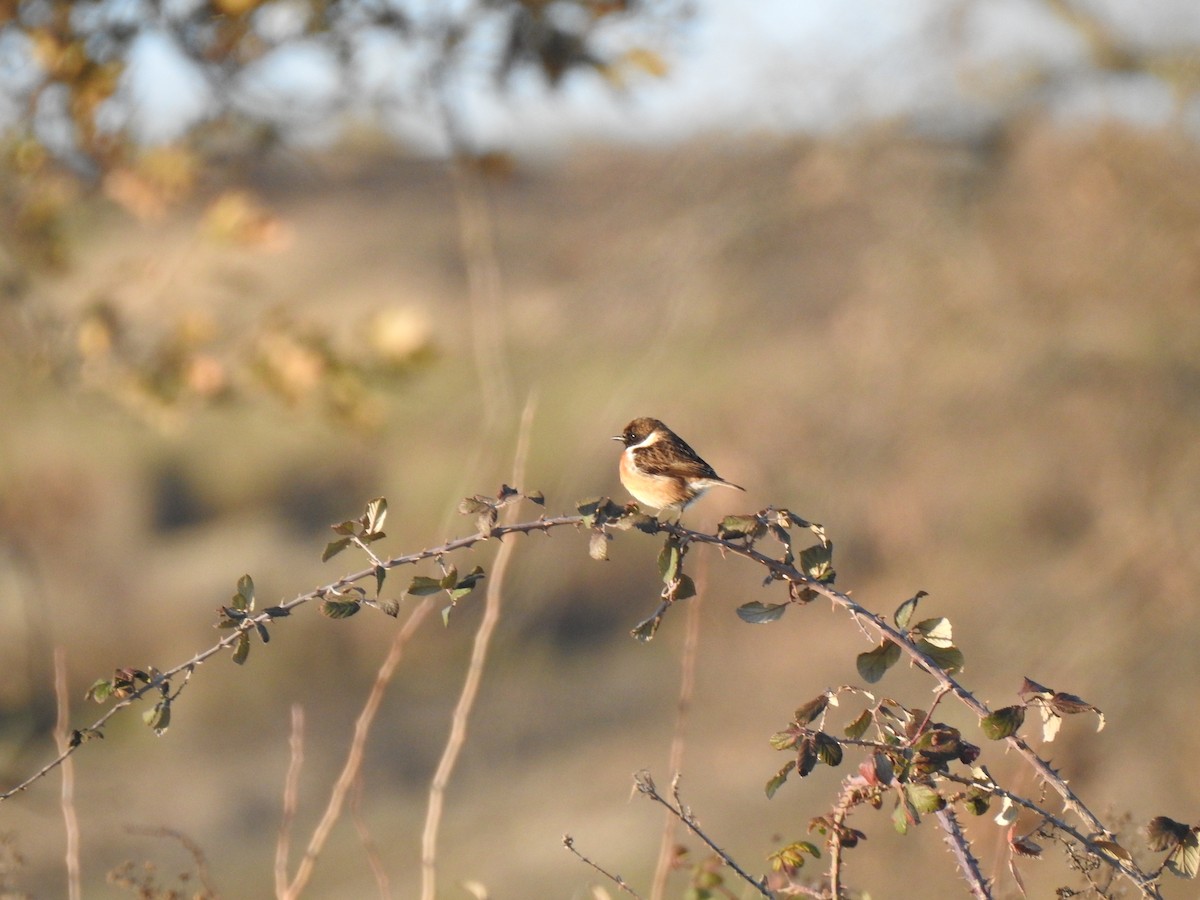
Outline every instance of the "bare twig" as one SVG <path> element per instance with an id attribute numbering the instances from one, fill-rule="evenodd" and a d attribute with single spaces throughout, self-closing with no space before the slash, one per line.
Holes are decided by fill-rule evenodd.
<path id="1" fill-rule="evenodd" d="M 515 546 L 515 542 L 504 542 L 497 552 L 487 584 L 484 614 L 476 634 L 466 677 L 452 717 L 451 729 L 438 766 L 431 781 L 426 818 L 422 838 L 422 900 L 434 900 L 436 893 L 436 876 L 437 839 L 444 805 L 445 791 L 465 741 L 469 717 L 476 700 L 491 640 L 500 616 L 504 577 Z M 523 414 L 514 463 L 513 482 L 523 482 L 534 404 L 532 398 L 527 403 Z M 511 524 L 517 507 L 512 505 L 505 508 L 506 524 Z"/>
<path id="2" fill-rule="evenodd" d="M 285 780 L 282 804 L 282 815 L 276 843 L 274 874 L 276 897 L 282 897 L 287 893 L 288 874 L 287 870 L 292 828 L 298 806 L 299 781 L 304 755 L 304 712 L 301 704 L 293 704 L 291 708 L 291 726 L 289 742 L 290 758 Z"/>
<path id="3" fill-rule="evenodd" d="M 361 804 L 363 791 L 363 779 L 360 773 L 354 784 L 351 796 L 351 817 L 367 856 L 368 863 L 375 879 L 381 900 L 390 900 L 391 895 L 389 878 L 376 842 L 373 838 L 362 814 Z"/>
<path id="4" fill-rule="evenodd" d="M 203 892 L 197 892 L 192 896 L 197 900 L 214 900 L 219 896 L 209 871 L 206 855 L 200 845 L 186 834 L 179 830 L 163 826 L 142 826 L 126 825 L 125 830 L 128 834 L 148 837 L 167 838 L 178 842 L 190 855 L 196 868 L 196 876 L 203 888 Z"/>
<path id="5" fill-rule="evenodd" d="M 695 673 L 700 624 L 701 600 L 705 592 L 707 569 L 706 557 L 701 557 L 695 581 L 696 595 L 689 600 L 685 636 L 681 659 L 681 676 L 676 718 L 669 756 L 669 770 L 675 778 L 682 770 L 682 760 L 685 743 L 684 734 L 695 685 Z M 651 900 L 662 900 L 673 863 L 678 821 L 670 812 L 664 814 L 664 824 L 651 892 Z"/>
<path id="6" fill-rule="evenodd" d="M 74 795 L 74 768 L 69 761 L 63 766 L 60 802 L 66 834 L 65 866 L 67 871 L 69 900 L 81 900 L 80 833 Z M 70 746 L 69 725 L 69 702 L 67 682 L 67 671 L 64 648 L 60 646 L 55 648 L 53 656 L 55 693 L 57 706 L 55 737 L 60 754 L 68 752 Z"/>
<path id="7" fill-rule="evenodd" d="M 700 828 L 696 819 L 683 805 L 679 798 L 678 789 L 678 778 L 673 782 L 675 804 L 665 798 L 658 792 L 653 780 L 648 772 L 642 771 L 633 776 L 636 790 L 647 796 L 664 807 L 707 845 L 741 878 L 756 889 L 760 895 L 771 900 L 772 895 L 767 888 L 765 879 L 755 879 L 744 870 Z"/>
<path id="8" fill-rule="evenodd" d="M 309 844 L 292 881 L 281 896 L 289 900 L 298 897 L 310 880 L 318 857 L 334 825 L 339 817 L 347 794 L 358 775 L 364 754 L 366 741 L 385 692 L 403 655 L 408 642 L 433 606 L 431 598 L 427 596 L 410 614 L 404 625 L 395 635 L 386 657 L 377 671 L 376 678 L 366 702 L 356 721 L 354 733 L 344 766 L 332 789 L 328 804 L 310 839 Z"/>
<path id="9" fill-rule="evenodd" d="M 611 881 L 621 890 L 640 900 L 640 895 L 635 892 L 621 876 L 608 871 L 583 854 L 575 847 L 573 837 L 569 834 L 563 836 L 563 845 L 583 862 Z"/>

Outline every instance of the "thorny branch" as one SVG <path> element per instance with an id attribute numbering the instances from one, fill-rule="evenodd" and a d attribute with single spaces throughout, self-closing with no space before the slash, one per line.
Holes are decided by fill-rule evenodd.
<path id="1" fill-rule="evenodd" d="M 648 772 L 642 771 L 634 776 L 635 787 L 639 791 L 664 807 L 675 816 L 690 830 L 706 844 L 741 878 L 756 889 L 762 896 L 771 900 L 772 895 L 767 888 L 765 879 L 755 879 L 744 870 L 700 828 L 695 818 L 680 800 L 678 789 L 678 776 L 673 780 L 672 790 L 675 803 L 673 804 L 658 792 L 653 780 Z"/>

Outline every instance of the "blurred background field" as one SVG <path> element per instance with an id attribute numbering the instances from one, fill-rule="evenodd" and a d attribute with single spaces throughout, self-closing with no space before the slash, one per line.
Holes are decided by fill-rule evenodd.
<path id="1" fill-rule="evenodd" d="M 1025 675 L 1102 707 L 1108 727 L 1076 716 L 1044 751 L 1097 813 L 1132 831 L 1156 814 L 1194 822 L 1200 794 L 1195 773 L 1200 507 L 1200 148 L 1181 129 L 1070 125 L 1031 112 L 972 136 L 938 140 L 889 123 L 821 137 L 748 130 L 644 147 L 595 142 L 481 163 L 500 282 L 499 305 L 473 308 L 454 184 L 444 160 L 397 152 L 362 134 L 321 152 L 278 151 L 217 162 L 169 212 L 131 217 L 131 193 L 82 197 L 65 208 L 59 265 L 10 279 L 0 315 L 0 660 L 0 784 L 16 783 L 53 755 L 52 648 L 65 649 L 75 728 L 99 715 L 82 692 L 117 666 L 169 667 L 214 642 L 215 610 L 251 572 L 262 604 L 287 599 L 362 566 L 348 554 L 320 563 L 329 528 L 381 494 L 392 504 L 383 553 L 407 553 L 474 529 L 457 502 L 509 480 L 520 410 L 534 398 L 526 490 L 543 490 L 551 514 L 597 494 L 624 501 L 611 436 L 634 415 L 662 417 L 747 494 L 711 493 L 684 521 L 709 530 L 723 514 L 783 505 L 829 529 L 840 588 L 881 612 L 924 589 L 923 614 L 949 616 L 968 663 L 962 680 L 993 707 L 1012 703 Z M 657 603 L 656 537 L 621 533 L 605 563 L 588 559 L 586 536 L 561 530 L 516 539 L 498 632 L 459 769 L 450 785 L 440 853 L 440 897 L 469 897 L 474 882 L 494 898 L 587 897 L 603 881 L 560 846 L 566 832 L 586 855 L 648 892 L 663 821 L 658 808 L 631 794 L 631 773 L 646 768 L 667 785 L 687 611 L 674 608 L 649 645 L 628 633 Z M 126 861 L 154 861 L 164 882 L 193 865 L 176 841 L 142 832 L 174 828 L 201 848 L 222 897 L 269 897 L 293 703 L 307 716 L 297 855 L 343 762 L 352 727 L 398 623 L 372 611 L 336 622 L 305 606 L 238 668 L 223 654 L 198 669 L 161 738 L 127 712 L 75 756 L 85 897 L 125 896 L 105 875 Z M 689 559 L 702 593 L 696 687 L 684 732 L 682 794 L 711 835 L 752 872 L 828 807 L 847 766 L 790 782 L 768 801 L 762 786 L 786 759 L 767 743 L 805 700 L 858 678 L 853 657 L 867 647 L 856 626 L 818 602 L 766 627 L 743 624 L 733 610 L 747 600 L 781 600 L 748 566 L 697 549 Z M 368 745 L 359 812 L 383 858 L 394 897 L 416 896 L 427 787 L 445 739 L 483 599 L 472 594 L 443 626 L 431 617 L 411 645 Z M 878 898 L 964 894 L 933 822 L 900 838 L 883 812 L 855 814 L 870 840 L 848 855 L 846 881 Z M 0 807 L 5 844 L 24 857 L 6 885 L 39 898 L 65 894 L 63 824 L 55 775 Z M 321 859 L 309 897 L 375 896 L 376 884 L 352 822 L 343 819 Z M 987 817 L 968 824 L 1000 896 L 1014 896 L 1002 831 Z M 1068 879 L 1057 860 L 1022 864 L 1031 897 L 1045 897 Z M 876 689 L 880 695 L 927 699 L 928 683 L 898 667 Z M 989 746 L 984 760 L 1000 779 L 1022 769 Z M 496 547 L 484 544 L 455 562 L 489 567 Z M 939 714 L 971 735 L 976 724 L 947 702 Z M 1194 883 L 1171 881 L 1164 896 L 1194 897 Z M 688 878 L 678 873 L 667 895 L 683 897 Z"/>

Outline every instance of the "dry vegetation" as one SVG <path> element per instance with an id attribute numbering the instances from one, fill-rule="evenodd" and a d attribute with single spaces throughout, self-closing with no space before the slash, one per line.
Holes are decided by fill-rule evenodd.
<path id="1" fill-rule="evenodd" d="M 868 607 L 889 611 L 919 588 L 954 622 L 969 685 L 994 706 L 1013 702 L 1023 676 L 1079 694 L 1105 709 L 1106 731 L 1070 721 L 1049 754 L 1099 814 L 1140 823 L 1159 813 L 1193 822 L 1200 796 L 1189 766 L 1200 750 L 1194 715 L 1200 502 L 1200 151 L 1173 136 L 1015 127 L 984 147 L 935 146 L 887 133 L 832 143 L 770 138 L 641 152 L 592 148 L 560 159 L 522 162 L 491 184 L 504 294 L 503 328 L 486 335 L 500 347 L 514 392 L 498 429 L 485 429 L 451 188 L 440 166 L 422 161 L 273 159 L 244 174 L 279 221 L 259 243 L 226 244 L 201 234 L 199 208 L 140 225 L 101 205 L 73 216 L 71 266 L 4 310 L 0 450 L 1 770 L 7 785 L 49 754 L 51 646 L 66 646 L 74 697 L 116 665 L 172 665 L 211 642 L 213 612 L 248 570 L 268 601 L 294 596 L 351 566 L 318 561 L 330 523 L 357 513 L 366 498 L 385 493 L 393 503 L 387 552 L 419 549 L 472 527 L 453 512 L 460 496 L 494 490 L 511 468 L 513 428 L 527 393 L 538 394 L 526 488 L 543 490 L 552 513 L 587 495 L 619 492 L 611 434 L 634 414 L 662 416 L 749 496 L 713 496 L 687 513 L 690 525 L 708 527 L 722 513 L 777 503 L 825 524 L 838 549 L 839 586 Z M 665 782 L 685 617 L 674 614 L 648 646 L 627 635 L 656 602 L 655 539 L 624 535 L 605 564 L 589 561 L 582 537 L 522 537 L 507 584 L 505 612 L 460 771 L 450 788 L 442 858 L 444 897 L 468 896 L 460 881 L 481 881 L 495 898 L 583 897 L 596 876 L 561 849 L 561 833 L 635 885 L 649 885 L 662 818 L 656 807 L 628 800 L 631 772 L 647 767 Z M 191 858 L 173 842 L 125 828 L 178 828 L 202 848 L 225 897 L 268 895 L 292 703 L 305 704 L 309 732 L 299 825 L 310 825 L 343 756 L 351 725 L 395 624 L 378 616 L 336 623 L 307 613 L 281 625 L 243 670 L 220 658 L 199 671 L 162 739 L 128 716 L 76 757 L 86 896 L 122 896 L 104 875 L 127 860 L 156 860 L 161 875 L 188 868 Z M 685 796 L 710 831 L 752 872 L 826 806 L 837 772 L 790 784 L 769 802 L 761 788 L 780 763 L 766 740 L 805 699 L 852 680 L 861 637 L 819 603 L 766 628 L 742 624 L 732 609 L 762 594 L 757 572 L 714 556 L 704 564 L 698 680 L 683 764 Z M 95 357 L 77 361 L 76 313 L 102 301 L 118 314 L 131 356 L 148 359 L 185 333 L 226 373 L 245 342 L 269 340 L 284 319 L 326 331 L 347 358 L 375 345 L 383 313 L 403 337 L 428 333 L 432 351 L 328 415 L 328 401 L 299 391 L 291 405 L 249 380 L 238 401 L 155 407 Z M 384 854 L 395 896 L 413 896 L 423 804 L 477 619 L 470 600 L 446 630 L 431 619 L 403 665 L 369 749 L 361 813 Z M 848 857 L 847 882 L 885 898 L 919 879 L 924 896 L 955 896 L 962 887 L 932 827 L 898 838 L 882 814 L 859 823 L 872 838 Z M 4 806 L 2 824 L 26 859 L 15 885 L 43 898 L 63 891 L 61 822 L 54 785 L 47 782 Z M 374 884 L 354 829 L 345 822 L 318 869 L 311 897 L 369 896 Z M 1003 837 L 989 819 L 973 824 L 986 872 L 1003 880 Z M 1024 867 L 1032 896 L 1048 896 L 1063 870 L 1045 861 Z M 923 680 L 894 670 L 884 692 L 926 691 Z M 1195 884 L 1173 883 L 1165 896 L 1190 896 Z"/>

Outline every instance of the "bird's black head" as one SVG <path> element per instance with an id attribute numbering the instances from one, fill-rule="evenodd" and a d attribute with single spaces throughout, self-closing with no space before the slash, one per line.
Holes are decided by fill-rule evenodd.
<path id="1" fill-rule="evenodd" d="M 636 445 L 642 442 L 655 431 L 660 429 L 667 430 L 662 422 L 654 418 L 644 417 L 638 417 L 627 424 L 620 435 L 614 436 L 614 440 L 620 441 L 627 447 Z"/>

